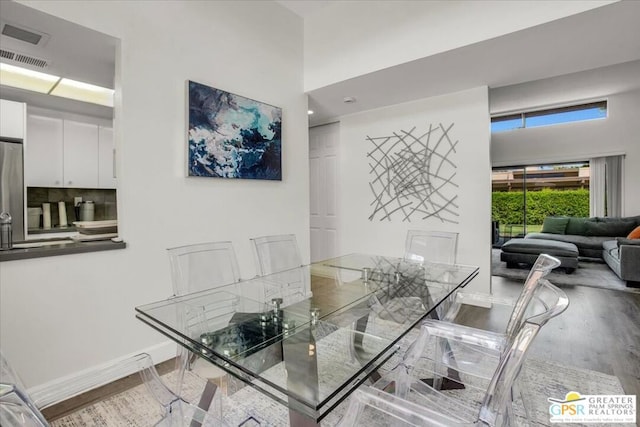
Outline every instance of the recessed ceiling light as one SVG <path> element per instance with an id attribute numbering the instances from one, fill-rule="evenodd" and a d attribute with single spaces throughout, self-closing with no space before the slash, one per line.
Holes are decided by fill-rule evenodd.
<path id="1" fill-rule="evenodd" d="M 312 110 L 308 110 L 308 115 L 310 115 L 314 114 L 314 111 Z"/>
<path id="2" fill-rule="evenodd" d="M 354 103 L 356 102 L 356 98 L 352 97 L 344 97 L 343 100 L 344 103 Z"/>

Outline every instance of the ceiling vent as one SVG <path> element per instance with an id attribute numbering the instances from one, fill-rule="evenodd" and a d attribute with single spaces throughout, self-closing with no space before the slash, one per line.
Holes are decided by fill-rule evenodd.
<path id="1" fill-rule="evenodd" d="M 50 35 L 46 33 L 13 23 L 2 20 L 0 23 L 2 27 L 1 34 L 4 36 L 27 43 L 33 46 L 41 47 L 50 39 Z"/>
<path id="2" fill-rule="evenodd" d="M 49 61 L 44 59 L 24 54 L 16 51 L 12 51 L 5 49 L 0 49 L 0 58 L 6 59 L 20 64 L 26 64 L 35 67 L 43 69 L 47 68 L 49 65 Z"/>
<path id="3" fill-rule="evenodd" d="M 37 46 L 42 38 L 42 35 L 37 33 L 8 24 L 5 24 L 2 29 L 2 34 L 11 37 Z"/>

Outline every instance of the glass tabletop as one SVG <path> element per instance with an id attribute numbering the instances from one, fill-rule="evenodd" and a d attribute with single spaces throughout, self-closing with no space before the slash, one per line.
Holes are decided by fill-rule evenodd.
<path id="1" fill-rule="evenodd" d="M 163 334 L 284 405 L 317 423 L 366 378 L 392 357 L 397 349 L 397 342 L 458 287 L 466 285 L 477 273 L 477 267 L 451 266 L 447 269 L 440 266 L 400 265 L 398 259 L 365 255 L 351 255 L 320 263 L 137 307 L 137 317 Z"/>
<path id="2" fill-rule="evenodd" d="M 422 274 L 424 279 L 431 285 L 435 284 L 456 286 L 465 286 L 477 273 L 478 267 L 458 264 L 449 264 L 411 261 L 401 258 L 355 253 L 320 262 L 325 266 L 349 270 L 360 273 L 363 278 L 370 278 L 382 280 L 398 274 L 408 276 Z"/>

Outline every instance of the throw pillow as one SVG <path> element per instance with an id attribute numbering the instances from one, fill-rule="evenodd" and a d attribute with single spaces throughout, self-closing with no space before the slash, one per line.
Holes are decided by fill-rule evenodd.
<path id="1" fill-rule="evenodd" d="M 635 222 L 631 221 L 619 221 L 615 222 L 585 222 L 586 230 L 585 236 L 595 236 L 618 237 L 626 236 L 629 232 L 635 226 Z"/>
<path id="2" fill-rule="evenodd" d="M 564 234 L 571 235 L 585 235 L 586 229 L 585 222 L 589 221 L 589 218 L 579 217 L 570 217 Z"/>
<path id="3" fill-rule="evenodd" d="M 543 222 L 543 226 L 541 231 L 542 233 L 561 234 L 565 234 L 565 230 L 569 221 L 569 218 L 551 217 L 546 217 Z"/>
<path id="4" fill-rule="evenodd" d="M 640 225 L 630 232 L 626 239 L 640 239 Z"/>

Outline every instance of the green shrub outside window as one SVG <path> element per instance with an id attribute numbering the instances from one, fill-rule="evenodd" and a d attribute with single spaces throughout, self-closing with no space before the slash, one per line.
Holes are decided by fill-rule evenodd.
<path id="1" fill-rule="evenodd" d="M 542 225 L 546 216 L 565 217 L 589 217 L 589 190 L 585 189 L 571 190 L 553 190 L 545 189 L 540 191 L 527 191 L 526 195 L 527 201 L 527 224 L 534 225 Z M 501 224 L 523 224 L 524 200 L 522 191 L 513 191 L 509 192 L 492 192 L 492 220 L 497 221 Z"/>

